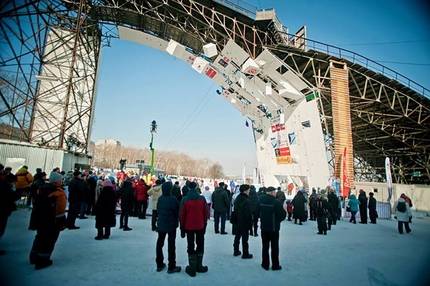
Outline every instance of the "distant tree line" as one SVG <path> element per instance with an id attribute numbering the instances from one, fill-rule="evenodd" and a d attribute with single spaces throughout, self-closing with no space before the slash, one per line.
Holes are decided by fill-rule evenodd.
<path id="1" fill-rule="evenodd" d="M 222 166 L 217 162 L 212 162 L 209 158 L 195 159 L 187 154 L 176 151 L 169 151 L 155 150 L 154 167 L 160 169 L 164 170 L 166 174 L 172 174 L 189 177 L 218 178 L 225 177 Z M 106 144 L 99 144 L 94 147 L 93 154 L 92 165 L 100 168 L 119 169 L 119 159 L 126 159 L 128 164 L 134 164 L 139 160 L 144 160 L 146 166 L 151 164 L 151 152 L 148 147 L 144 149 L 127 146 L 117 146 Z"/>

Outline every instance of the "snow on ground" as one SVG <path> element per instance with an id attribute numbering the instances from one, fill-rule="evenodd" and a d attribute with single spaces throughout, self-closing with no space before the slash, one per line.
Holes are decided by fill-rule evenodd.
<path id="1" fill-rule="evenodd" d="M 114 228 L 110 240 L 95 241 L 94 217 L 84 220 L 77 219 L 76 225 L 81 226 L 80 230 L 66 230 L 61 233 L 52 256 L 54 263 L 51 267 L 37 271 L 29 264 L 28 256 L 35 232 L 27 230 L 30 212 L 21 208 L 10 216 L 5 234 L 0 242 L 0 247 L 8 252 L 0 258 L 0 285 L 177 285 L 354 285 L 384 285 L 388 286 L 401 285 L 430 285 L 423 280 L 425 276 L 429 279 L 428 267 L 430 263 L 430 218 L 415 219 L 411 225 L 412 233 L 400 235 L 397 231 L 397 220 L 379 220 L 377 225 L 350 224 L 347 220 L 340 221 L 326 236 L 316 234 L 316 223 L 310 220 L 301 226 L 285 221 L 281 224 L 280 250 L 281 271 L 266 271 L 261 268 L 261 237 L 250 237 L 250 252 L 254 255 L 253 259 L 243 260 L 239 257 L 233 257 L 231 225 L 227 223 L 228 235 L 215 234 L 213 228 L 213 219 L 208 224 L 206 238 L 204 262 L 209 268 L 208 273 L 198 273 L 195 278 L 190 277 L 183 271 L 187 263 L 186 240 L 177 235 L 177 265 L 182 267 L 182 272 L 168 275 L 165 269 L 159 273 L 155 271 L 155 248 L 157 233 L 151 231 L 150 218 L 142 221 L 131 217 L 129 225 L 134 230 L 127 232 Z M 167 264 L 167 240 L 164 251 Z"/>

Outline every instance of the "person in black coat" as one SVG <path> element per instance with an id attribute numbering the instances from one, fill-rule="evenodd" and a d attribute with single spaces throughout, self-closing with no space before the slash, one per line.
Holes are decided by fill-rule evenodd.
<path id="1" fill-rule="evenodd" d="M 133 205 L 134 199 L 134 189 L 132 186 L 132 182 L 130 179 L 126 179 L 123 183 L 119 191 L 121 200 L 121 208 L 120 225 L 120 229 L 122 229 L 125 231 L 129 231 L 133 229 L 128 227 L 128 221 L 131 210 Z"/>
<path id="2" fill-rule="evenodd" d="M 336 225 L 337 219 L 337 213 L 336 211 L 338 207 L 338 198 L 334 192 L 334 190 L 330 189 L 329 192 L 329 194 L 327 198 L 331 206 L 330 210 L 329 227 L 329 231 L 331 228 L 331 224 Z"/>
<path id="3" fill-rule="evenodd" d="M 323 199 L 321 194 L 318 194 L 316 199 L 315 202 L 315 211 L 317 223 L 318 231 L 317 235 L 318 234 L 322 234 L 326 235 L 327 233 L 327 219 L 330 215 L 330 211 L 331 205 L 324 199 Z"/>
<path id="4" fill-rule="evenodd" d="M 282 268 L 279 261 L 279 234 L 281 221 L 283 221 L 286 217 L 286 212 L 280 202 L 275 198 L 276 194 L 276 189 L 270 186 L 266 190 L 265 195 L 261 196 L 259 201 L 260 205 L 261 230 L 262 246 L 262 262 L 261 266 L 266 270 L 269 270 L 270 263 L 269 254 L 269 248 L 271 248 L 272 271 L 281 270 Z"/>
<path id="5" fill-rule="evenodd" d="M 360 213 L 360 223 L 363 224 L 367 224 L 367 204 L 368 200 L 366 194 L 366 192 L 361 189 L 359 192 L 359 194 L 358 199 L 360 203 L 359 207 Z"/>
<path id="6" fill-rule="evenodd" d="M 31 185 L 30 186 L 30 193 L 29 200 L 31 197 L 31 200 L 30 205 L 34 206 L 35 200 L 38 194 L 39 189 L 46 183 L 47 175 L 45 172 L 40 172 L 42 173 L 38 173 L 37 179 L 33 181 Z M 32 208 L 31 216 L 30 214 L 29 230 L 37 230 L 36 224 L 35 221 L 35 212 Z"/>
<path id="7" fill-rule="evenodd" d="M 190 182 L 188 179 L 183 186 L 181 190 L 182 192 L 182 197 L 185 197 L 187 194 L 189 190 L 189 186 Z"/>
<path id="8" fill-rule="evenodd" d="M 172 194 L 172 196 L 176 197 L 176 198 L 178 201 L 180 203 L 182 199 L 181 189 L 179 185 L 179 183 L 177 180 L 174 185 L 173 183 Z"/>
<path id="9" fill-rule="evenodd" d="M 306 201 L 301 191 L 298 191 L 292 201 L 293 207 L 293 211 L 294 223 L 297 224 L 297 220 L 299 220 L 299 224 L 302 225 L 302 221 L 304 220 L 305 212 L 305 203 Z"/>
<path id="10" fill-rule="evenodd" d="M 227 193 L 224 188 L 224 183 L 220 182 L 218 188 L 217 186 L 212 194 L 212 207 L 214 210 L 214 229 L 216 234 L 220 233 L 219 228 L 220 218 L 221 220 L 221 234 L 228 234 L 225 230 L 225 224 L 227 212 L 229 211 L 230 207 L 230 200 Z"/>
<path id="11" fill-rule="evenodd" d="M 169 263 L 167 271 L 169 274 L 182 271 L 180 266 L 176 266 L 176 248 L 175 244 L 176 236 L 176 230 L 179 225 L 179 203 L 176 197 L 172 196 L 172 183 L 169 181 L 162 184 L 162 195 L 158 199 L 157 205 L 158 219 L 158 237 L 156 245 L 156 256 L 157 272 L 159 272 L 167 266 L 164 262 L 163 249 L 166 234 L 168 237 L 168 259 Z"/>
<path id="12" fill-rule="evenodd" d="M 258 229 L 259 209 L 259 198 L 254 185 L 251 185 L 250 187 L 250 191 L 248 196 L 250 200 L 251 204 L 252 213 L 253 227 L 250 231 L 250 235 L 254 235 L 256 237 L 258 236 L 257 229 Z"/>
<path id="13" fill-rule="evenodd" d="M 97 237 L 96 235 L 95 240 L 108 239 L 111 233 L 110 228 L 116 226 L 116 217 L 115 213 L 116 209 L 116 194 L 110 181 L 107 180 L 103 182 L 103 188 L 101 191 L 95 206 L 96 222 L 95 226 L 97 229 Z M 104 228 L 104 233 L 102 232 Z"/>
<path id="14" fill-rule="evenodd" d="M 377 215 L 377 211 L 376 208 L 377 202 L 375 198 L 374 199 L 374 194 L 375 193 L 371 192 L 369 194 L 369 202 L 368 206 L 369 212 L 370 223 L 375 224 L 376 224 Z"/>
<path id="15" fill-rule="evenodd" d="M 5 232 L 8 219 L 12 212 L 16 210 L 15 200 L 19 199 L 17 195 L 13 190 L 13 183 L 17 181 L 17 177 L 11 173 L 6 175 L 0 172 L 0 177 L 1 175 L 0 182 L 0 239 Z M 7 252 L 4 250 L 0 250 L 0 256 Z"/>
<path id="16" fill-rule="evenodd" d="M 67 216 L 67 226 L 69 230 L 80 229 L 75 224 L 76 219 L 80 212 L 81 204 L 84 200 L 84 188 L 82 183 L 83 181 L 81 178 L 82 173 L 78 171 L 73 172 L 74 177 L 68 185 L 68 198 L 69 206 Z"/>
<path id="17" fill-rule="evenodd" d="M 253 257 L 253 255 L 249 253 L 249 246 L 248 242 L 249 236 L 249 230 L 252 229 L 252 213 L 251 202 L 248 196 L 250 192 L 250 185 L 244 184 L 239 187 L 240 193 L 234 201 L 234 217 L 235 234 L 234 243 L 234 256 L 238 256 L 242 254 L 242 259 L 249 259 Z M 242 238 L 242 249 L 243 255 L 239 250 L 239 245 Z"/>

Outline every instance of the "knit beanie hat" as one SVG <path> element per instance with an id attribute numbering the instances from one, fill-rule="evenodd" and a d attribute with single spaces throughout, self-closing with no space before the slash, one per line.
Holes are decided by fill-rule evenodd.
<path id="1" fill-rule="evenodd" d="M 59 182 L 63 179 L 63 176 L 59 173 L 55 172 L 51 172 L 49 176 L 49 179 L 48 179 L 50 183 L 54 183 Z"/>

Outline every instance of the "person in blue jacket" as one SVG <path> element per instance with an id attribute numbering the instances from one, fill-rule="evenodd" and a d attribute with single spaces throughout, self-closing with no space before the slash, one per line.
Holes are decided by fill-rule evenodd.
<path id="1" fill-rule="evenodd" d="M 356 196 L 352 194 L 350 197 L 348 204 L 351 210 L 351 218 L 349 222 L 356 224 L 356 220 L 355 216 L 357 213 L 359 208 L 360 202 L 356 197 Z"/>

